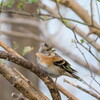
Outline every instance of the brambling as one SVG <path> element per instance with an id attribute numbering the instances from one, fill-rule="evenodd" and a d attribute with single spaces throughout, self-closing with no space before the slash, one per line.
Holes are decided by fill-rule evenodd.
<path id="1" fill-rule="evenodd" d="M 41 68 L 45 71 L 52 77 L 56 78 L 62 75 L 65 75 L 70 77 L 75 78 L 81 81 L 81 78 L 76 75 L 76 73 L 77 71 L 72 68 L 71 67 L 71 66 L 66 60 L 61 57 L 56 53 L 55 54 L 55 50 L 50 46 L 51 45 L 46 44 L 42 45 L 39 49 L 40 50 L 36 53 L 37 59 L 37 61 Z"/>

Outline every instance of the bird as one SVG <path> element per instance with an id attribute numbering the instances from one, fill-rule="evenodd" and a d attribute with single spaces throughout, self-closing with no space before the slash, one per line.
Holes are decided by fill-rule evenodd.
<path id="1" fill-rule="evenodd" d="M 45 71 L 51 76 L 49 77 L 57 78 L 63 75 L 71 77 L 76 79 L 80 81 L 83 81 L 79 76 L 78 77 L 76 73 L 78 72 L 76 70 L 72 68 L 68 61 L 67 61 L 60 56 L 56 53 L 55 54 L 55 49 L 50 45 L 46 43 L 44 43 L 39 49 L 37 53 L 36 54 L 37 58 L 37 62 L 40 66 L 40 68 L 41 68 Z"/>

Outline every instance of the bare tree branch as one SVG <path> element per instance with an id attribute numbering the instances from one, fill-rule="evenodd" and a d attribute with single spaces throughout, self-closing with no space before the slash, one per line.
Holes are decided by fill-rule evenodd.
<path id="1" fill-rule="evenodd" d="M 34 73 L 40 78 L 42 79 L 47 86 L 51 93 L 53 99 L 56 98 L 59 100 L 61 100 L 59 93 L 53 81 L 48 75 L 48 74 L 41 69 L 36 65 L 26 60 L 14 55 L 11 53 L 7 53 L 3 51 L 0 51 L 0 58 L 3 59 L 7 59 L 7 60 L 19 65 L 29 70 Z"/>
<path id="2" fill-rule="evenodd" d="M 2 63 L 0 63 L 0 74 L 2 74 L 12 85 L 13 86 L 18 89 L 21 93 L 23 93 L 25 97 L 29 98 L 29 100 L 39 100 L 42 98 L 38 95 L 39 94 L 34 91 L 33 90 L 28 84 L 29 83 L 27 83 L 16 74 L 15 74 L 11 68 L 6 65 Z"/>
<path id="3" fill-rule="evenodd" d="M 40 93 L 38 94 L 46 100 L 49 100 L 41 91 L 37 89 L 35 85 L 23 75 L 15 68 L 12 70 L 18 75 L 25 81 L 38 93 Z"/>
<path id="4" fill-rule="evenodd" d="M 80 100 L 72 94 L 70 93 L 66 90 L 60 85 L 56 83 L 56 85 L 59 91 L 60 91 L 66 96 L 69 98 L 71 98 L 71 100 Z"/>
<path id="5" fill-rule="evenodd" d="M 73 23 L 68 20 L 67 19 L 67 23 L 68 23 L 70 28 L 73 29 L 75 27 L 74 31 L 79 35 L 82 37 L 94 47 L 99 51 L 100 51 L 100 46 L 97 42 L 96 44 L 95 41 L 91 38 L 86 35 L 87 34 L 83 32 L 80 28 L 76 27 Z M 59 16 L 55 9 L 50 8 L 45 5 L 41 4 L 40 3 L 40 7 L 44 9 L 50 13 L 51 14 L 57 17 L 59 17 Z"/>
<path id="6" fill-rule="evenodd" d="M 39 22 L 36 21 L 31 19 L 25 18 L 7 18 L 3 19 L 5 18 L 0 18 L 0 22 L 2 23 L 6 23 L 17 24 L 24 25 L 22 24 L 30 26 L 28 25 L 32 26 L 36 26 L 39 27 Z"/>
<path id="7" fill-rule="evenodd" d="M 95 43 L 95 42 L 93 42 L 95 40 L 91 39 L 91 38 L 84 34 L 84 32 L 83 33 L 81 29 L 78 28 L 75 29 L 76 32 L 77 32 L 77 34 L 78 34 L 83 37 L 83 38 L 86 39 L 86 41 L 88 41 L 89 43 L 92 44 L 97 50 L 100 51 L 100 47 L 99 44 Z M 26 16 L 34 17 L 35 15 L 33 16 L 31 14 L 28 13 L 16 12 L 16 11 L 5 11 L 5 10 L 2 10 L 2 12 L 14 13 L 14 14 L 21 14 L 22 13 L 22 15 L 25 15 Z M 95 26 L 92 26 L 93 28 L 92 28 L 95 32 L 97 32 L 98 35 L 99 31 L 98 29 L 94 28 Z M 48 7 L 40 5 L 40 7 L 45 7 L 45 8 L 47 11 L 51 12 L 51 11 L 48 9 Z M 69 26 L 71 28 L 75 27 L 75 25 L 70 22 L 68 22 L 71 25 Z M 26 38 L 29 37 L 29 38 L 33 37 L 34 38 L 34 36 L 31 35 L 30 33 L 30 36 L 24 36 L 24 37 L 26 37 Z M 58 16 L 57 14 L 52 12 L 54 15 L 56 19 Z M 26 23 L 30 25 L 31 24 L 31 25 L 35 25 L 31 23 L 27 23 L 27 21 L 24 22 L 24 25 Z M 10 35 L 13 35 L 10 33 L 9 32 L 3 32 L 4 34 L 10 34 Z M 2 22 L 10 22 L 6 20 L 4 21 L 4 20 L 1 20 Z M 16 36 L 20 36 L 23 37 L 23 35 L 22 35 L 19 33 L 19 35 Z M 11 23 L 14 23 L 12 20 Z M 70 20 L 66 18 L 66 20 Z M 21 23 L 18 21 L 18 23 Z M 46 15 L 44 15 L 45 17 Z M 51 16 L 52 18 L 53 16 Z M 36 15 L 39 16 L 39 15 Z M 63 18 L 63 19 L 65 19 Z M 14 35 L 16 35 L 14 34 Z M 53 11 L 53 10 L 52 10 Z M 48 16 L 48 15 L 47 15 Z M 15 21 L 16 22 L 16 21 Z M 37 24 L 36 24 L 37 25 Z M 14 32 L 15 33 L 15 32 Z M 17 34 L 18 34 L 18 33 Z"/>
<path id="8" fill-rule="evenodd" d="M 31 32 L 25 32 L 27 33 L 23 32 L 11 31 L 12 32 L 5 31 L 1 31 L 0 29 L 0 33 L 3 34 L 10 36 L 19 37 L 20 38 L 24 38 L 35 39 L 37 41 L 43 41 L 43 38 L 38 36 Z"/>
<path id="9" fill-rule="evenodd" d="M 32 83 L 33 82 L 31 82 L 22 75 L 18 70 L 14 68 L 14 70 L 16 73 L 18 75 L 25 81 L 36 91 L 42 96 L 40 97 L 44 97 L 46 99 L 44 100 L 49 100 L 45 97 L 47 96 L 42 95 L 44 94 L 38 90 Z M 2 47 L 9 52 L 23 59 L 25 59 L 21 56 L 15 51 L 3 42 L 1 40 L 0 43 L 1 48 Z"/>
<path id="10" fill-rule="evenodd" d="M 91 32 L 89 33 L 95 34 L 99 36 L 100 36 L 100 30 L 97 29 L 92 26 L 97 26 L 96 27 L 100 28 L 100 24 L 99 26 L 94 20 L 93 23 L 94 21 L 94 25 L 92 25 L 90 14 L 89 16 L 88 12 L 77 3 L 76 0 L 62 0 L 58 3 L 60 3 L 65 6 L 71 8 L 79 17 L 80 15 L 80 17 L 83 21 L 89 25 L 91 25 L 90 27 L 89 27 Z M 57 0 L 52 0 L 55 1 Z"/>
<path id="11" fill-rule="evenodd" d="M 64 82 L 66 82 L 75 87 L 85 92 L 98 99 L 100 99 L 100 96 L 99 96 L 92 92 L 80 86 L 70 82 L 68 80 L 64 79 Z"/>

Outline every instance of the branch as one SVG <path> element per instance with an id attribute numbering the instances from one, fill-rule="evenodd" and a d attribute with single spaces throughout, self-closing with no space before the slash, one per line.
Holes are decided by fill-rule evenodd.
<path id="1" fill-rule="evenodd" d="M 68 21 L 68 23 L 70 26 L 69 27 L 73 30 L 74 27 L 74 30 L 78 35 L 82 37 L 90 44 L 98 51 L 100 52 L 100 44 L 95 42 L 95 39 L 93 39 L 88 36 L 87 35 L 86 33 L 82 31 L 79 27 L 75 27 L 77 26 L 72 23 Z"/>
<path id="2" fill-rule="evenodd" d="M 61 100 L 60 95 L 53 81 L 48 75 L 48 74 L 41 69 L 39 68 L 40 67 L 26 60 L 14 55 L 11 53 L 7 53 L 3 51 L 0 51 L 0 57 L 1 59 L 5 59 L 19 65 L 29 70 L 34 73 L 40 78 L 42 79 L 47 86 L 51 93 L 53 99 L 56 98 L 58 99 L 56 100 Z"/>
<path id="3" fill-rule="evenodd" d="M 14 99 L 15 100 L 30 100 L 26 98 L 25 98 L 22 93 L 18 94 L 16 93 L 12 93 L 12 95 L 11 95 Z"/>
<path id="4" fill-rule="evenodd" d="M 75 30 L 77 33 L 78 34 L 83 37 L 84 39 L 86 39 L 86 41 L 88 41 L 91 45 L 93 45 L 97 50 L 100 51 L 100 47 L 99 44 L 96 43 L 95 42 L 93 42 L 95 40 L 92 39 L 86 35 L 84 34 L 84 32 L 80 29 L 78 28 L 75 29 Z M 40 15 L 40 14 L 34 14 L 34 15 L 28 13 L 23 13 L 23 12 L 13 11 L 11 10 L 10 12 L 9 10 L 3 10 L 0 12 L 13 13 L 13 14 L 20 14 L 25 16 L 29 16 L 29 17 L 36 17 L 36 16 L 38 17 L 41 16 L 42 14 Z M 25 37 L 25 38 L 34 38 L 35 37 L 30 34 L 30 36 L 23 36 L 23 35 L 21 35 L 20 33 L 17 32 L 14 32 L 15 33 L 19 34 L 19 35 L 16 35 L 14 34 L 14 35 L 12 34 L 13 32 L 4 32 L 4 31 L 0 31 L 5 34 L 4 34 L 13 35 L 13 36 Z M 48 10 L 48 7 L 45 6 L 45 9 L 50 12 L 52 12 L 53 14 L 54 14 L 54 16 L 51 16 L 53 18 L 61 19 L 58 17 L 59 16 L 53 13 L 53 10 L 52 11 Z M 70 20 L 70 19 L 67 18 L 63 18 L 63 20 L 67 20 L 70 25 L 69 27 L 72 29 L 75 25 L 69 22 L 68 20 Z M 92 26 L 93 27 L 92 29 L 94 28 L 96 30 L 100 31 L 99 28 L 97 28 L 96 26 Z M 30 25 L 35 25 L 31 23 L 27 23 L 27 21 L 24 22 L 25 25 L 26 23 Z M 2 22 L 10 22 L 6 20 L 4 21 L 4 20 L 1 20 Z M 11 23 L 14 23 L 14 21 L 11 21 Z M 91 27 L 91 25 L 88 24 L 90 28 Z M 44 15 L 44 16 L 48 16 L 48 15 Z M 74 20 L 71 20 L 71 21 L 74 21 Z M 18 23 L 21 23 L 18 21 Z M 43 8 L 44 6 L 42 6 Z M 75 21 L 76 23 L 77 21 Z M 36 38 L 38 40 L 38 38 Z M 43 41 L 43 38 L 42 41 Z M 41 5 L 40 5 L 41 6 Z M 19 19 L 20 20 L 20 19 Z M 16 23 L 16 22 L 15 23 Z M 81 23 L 82 24 L 82 23 Z M 85 24 L 85 23 L 84 23 Z M 36 24 L 37 25 L 37 24 Z"/>
<path id="5" fill-rule="evenodd" d="M 25 32 L 27 33 L 23 32 L 11 31 L 12 32 L 6 31 L 4 31 L 0 30 L 1 35 L 2 34 L 6 34 L 7 35 L 16 37 L 21 38 L 25 38 L 34 39 L 38 41 L 43 41 L 43 38 L 40 37 L 31 32 Z"/>
<path id="6" fill-rule="evenodd" d="M 56 85 L 59 91 L 63 93 L 63 94 L 69 98 L 71 98 L 71 100 L 80 100 L 72 94 L 70 93 L 61 86 L 60 85 L 56 83 Z"/>
<path id="7" fill-rule="evenodd" d="M 39 94 L 34 91 L 33 90 L 28 84 L 29 83 L 27 83 L 16 74 L 15 74 L 11 68 L 6 65 L 2 63 L 0 63 L 0 74 L 2 74 L 12 85 L 13 86 L 18 89 L 21 93 L 23 93 L 25 97 L 29 98 L 29 100 L 39 100 L 42 98 L 38 95 Z"/>
<path id="8" fill-rule="evenodd" d="M 76 33 L 82 37 L 89 43 L 99 51 L 100 51 L 100 45 L 97 43 L 94 42 L 96 41 L 86 35 L 87 34 L 83 32 L 80 28 L 76 27 L 73 23 L 68 20 L 67 19 L 67 23 L 68 23 L 70 28 L 73 29 L 75 26 L 76 28 L 74 30 Z M 50 13 L 51 14 L 57 17 L 59 17 L 58 13 L 56 13 L 56 10 L 48 7 L 45 5 L 41 4 L 40 7 L 44 9 Z"/>
<path id="9" fill-rule="evenodd" d="M 57 19 L 61 20 L 62 19 L 60 17 L 58 17 L 46 14 L 39 13 L 38 15 L 38 13 L 34 14 L 33 14 L 29 12 L 23 12 L 12 10 L 0 10 L 0 12 L 4 13 L 8 13 L 21 15 L 31 17 L 35 17 L 33 18 L 37 17 L 43 20 L 44 22 L 44 18 L 41 17 L 48 17 L 48 20 L 53 19 Z M 83 23 L 77 20 L 72 19 L 68 18 L 63 18 L 65 17 L 62 18 L 63 20 L 67 20 L 79 23 L 80 24 L 84 25 L 95 28 L 96 29 L 100 31 L 100 28 L 96 26 L 91 26 L 91 24 Z"/>
<path id="10" fill-rule="evenodd" d="M 85 92 L 94 97 L 98 99 L 100 99 L 100 96 L 99 96 L 88 90 L 78 85 L 75 85 L 75 84 L 68 81 L 69 80 L 64 79 L 64 82 L 66 82 L 75 87 Z"/>
<path id="11" fill-rule="evenodd" d="M 58 10 L 59 15 L 60 15 L 61 21 L 66 27 L 67 28 L 71 29 L 71 30 L 74 34 L 75 31 L 74 30 L 75 27 L 72 29 L 68 26 L 63 19 L 62 15 L 61 15 L 59 10 L 59 6 L 57 2 L 56 1 L 56 5 Z M 99 60 L 91 51 L 91 48 L 88 44 L 89 48 L 89 49 L 83 45 L 79 42 L 80 45 L 86 50 L 99 62 L 100 62 L 100 58 Z"/>
<path id="12" fill-rule="evenodd" d="M 20 11 L 10 10 L 2 10 L 4 9 L 0 10 L 0 12 L 4 13 L 15 14 L 21 15 L 24 16 L 33 17 L 31 13 L 27 12 Z"/>
<path id="13" fill-rule="evenodd" d="M 0 18 L 0 22 L 2 23 L 6 23 L 17 24 L 24 25 L 22 24 L 30 26 L 34 26 L 38 27 L 39 26 L 39 22 L 36 21 L 32 19 L 24 18 L 9 18 L 3 19 L 5 18 Z"/>
<path id="14" fill-rule="evenodd" d="M 18 75 L 25 81 L 36 91 L 42 96 L 40 97 L 44 97 L 46 99 L 44 100 L 48 100 L 49 99 L 45 96 L 44 95 L 44 94 L 37 89 L 32 82 L 31 82 L 22 75 L 18 70 L 14 68 L 13 71 L 15 71 L 17 75 Z M 1 48 L 2 47 L 7 51 L 19 57 L 25 59 L 21 56 L 15 51 L 3 42 L 1 40 L 0 43 Z"/>
<path id="15" fill-rule="evenodd" d="M 35 85 L 23 75 L 15 68 L 12 70 L 18 75 L 25 81 L 38 93 L 40 93 L 38 94 L 46 100 L 49 100 L 41 91 L 37 89 Z"/>
<path id="16" fill-rule="evenodd" d="M 77 0 L 60 0 L 60 2 L 59 3 L 65 6 L 71 8 L 79 17 L 80 15 L 80 18 L 87 24 L 92 26 L 88 27 L 90 28 L 91 33 L 95 34 L 99 36 L 100 36 L 100 30 L 99 30 L 93 27 L 97 27 L 100 28 L 100 24 L 99 26 L 94 20 L 93 23 L 94 21 L 94 25 L 92 25 L 91 18 L 91 17 L 86 10 L 82 7 L 81 8 L 81 4 L 80 6 L 76 1 Z M 52 0 L 56 2 L 58 0 Z"/>
<path id="17" fill-rule="evenodd" d="M 13 68 L 14 72 L 27 82 L 32 88 L 40 94 L 40 95 L 48 100 L 49 99 L 45 97 L 47 96 L 42 95 L 44 94 L 42 93 L 37 89 L 36 88 L 34 85 L 35 84 L 33 84 L 25 77 L 16 69 L 14 67 L 14 70 Z M 74 100 L 78 100 L 78 99 L 67 91 L 62 87 L 60 85 L 56 84 L 57 88 L 65 95 L 69 98 L 72 98 Z M 11 53 L 16 55 L 17 57 L 18 54 L 19 55 L 18 53 L 17 55 L 16 54 L 18 52 L 15 53 L 15 51 L 4 43 L 1 41 L 0 42 L 1 46 L 6 50 Z M 10 50 L 8 49 L 10 48 Z M 7 47 L 9 48 L 6 48 Z"/>

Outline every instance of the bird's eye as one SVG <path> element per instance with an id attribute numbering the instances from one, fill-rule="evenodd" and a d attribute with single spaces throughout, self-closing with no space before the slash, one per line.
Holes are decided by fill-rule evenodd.
<path id="1" fill-rule="evenodd" d="M 48 47 L 47 51 L 51 50 L 52 48 L 53 47 L 49 48 Z"/>

